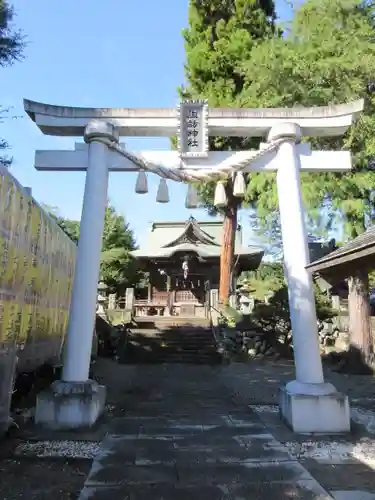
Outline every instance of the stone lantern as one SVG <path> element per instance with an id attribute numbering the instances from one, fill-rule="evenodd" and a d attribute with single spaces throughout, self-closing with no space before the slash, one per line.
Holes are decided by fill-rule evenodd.
<path id="1" fill-rule="evenodd" d="M 254 307 L 254 300 L 251 294 L 252 291 L 248 286 L 244 285 L 239 289 L 240 295 L 240 300 L 239 298 L 240 305 L 240 309 L 241 313 L 245 316 L 250 315 Z"/>
<path id="2" fill-rule="evenodd" d="M 97 289 L 98 293 L 97 298 L 97 314 L 102 315 L 106 315 L 104 307 L 107 301 L 106 293 L 108 287 L 103 282 L 99 282 L 98 285 Z"/>

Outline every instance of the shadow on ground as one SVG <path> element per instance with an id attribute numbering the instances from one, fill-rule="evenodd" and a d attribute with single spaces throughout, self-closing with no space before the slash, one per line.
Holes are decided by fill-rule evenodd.
<path id="1" fill-rule="evenodd" d="M 142 328 L 132 328 L 129 333 L 126 348 L 119 356 L 119 361 L 123 363 L 142 363 L 146 364 L 151 363 L 155 364 L 164 363 L 214 364 L 219 364 L 221 361 L 221 356 L 218 352 L 214 337 L 211 328 L 200 326 L 187 324 L 183 326 L 164 326 L 160 329 L 153 323 L 149 325 L 142 325 Z"/>

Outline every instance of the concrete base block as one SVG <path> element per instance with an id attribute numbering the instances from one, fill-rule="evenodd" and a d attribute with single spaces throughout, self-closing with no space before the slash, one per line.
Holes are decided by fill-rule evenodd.
<path id="1" fill-rule="evenodd" d="M 36 423 L 54 429 L 70 429 L 90 427 L 94 425 L 103 412 L 105 407 L 106 391 L 105 387 L 92 380 L 84 382 L 72 382 L 56 381 L 46 390 L 41 392 L 37 397 L 35 420 Z"/>
<path id="2" fill-rule="evenodd" d="M 335 391 L 325 394 L 321 394 L 297 393 L 289 389 L 288 385 L 280 389 L 279 400 L 280 415 L 282 420 L 296 433 L 301 433 L 336 434 L 350 432 L 350 411 L 348 398 L 345 394 Z"/>

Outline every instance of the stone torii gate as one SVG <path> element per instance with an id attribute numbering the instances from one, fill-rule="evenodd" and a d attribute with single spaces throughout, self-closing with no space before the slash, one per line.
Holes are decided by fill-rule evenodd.
<path id="1" fill-rule="evenodd" d="M 300 143 L 303 136 L 330 137 L 343 135 L 363 109 L 363 100 L 346 104 L 326 107 L 279 109 L 214 109 L 199 101 L 185 102 L 177 109 L 102 109 L 55 106 L 24 100 L 25 111 L 45 135 L 84 137 L 85 143 L 77 143 L 72 151 L 36 151 L 35 168 L 41 171 L 87 171 L 82 213 L 80 236 L 62 380 L 54 383 L 48 391 L 38 395 L 36 421 L 54 427 L 78 427 L 93 424 L 103 411 L 106 389 L 88 378 L 95 315 L 97 287 L 105 209 L 107 204 L 108 172 L 113 171 L 140 171 L 136 191 L 144 194 L 147 190 L 146 170 L 161 177 L 157 200 L 167 202 L 166 179 L 188 182 L 233 176 L 237 196 L 243 189 L 243 171 L 277 171 L 277 184 L 282 232 L 285 271 L 288 285 L 294 348 L 296 380 L 290 382 L 280 390 L 280 416 L 297 432 L 347 432 L 350 428 L 349 399 L 324 380 L 318 340 L 315 304 L 311 277 L 306 268 L 309 258 L 300 183 L 300 171 L 342 172 L 351 170 L 351 156 L 349 151 L 311 151 L 308 143 Z M 173 136 L 177 133 L 179 138 L 179 151 L 145 151 L 139 154 L 131 153 L 119 142 L 119 136 Z M 262 137 L 268 139 L 259 151 L 224 152 L 208 152 L 208 136 Z M 225 204 L 219 181 L 215 197 L 217 205 Z"/>

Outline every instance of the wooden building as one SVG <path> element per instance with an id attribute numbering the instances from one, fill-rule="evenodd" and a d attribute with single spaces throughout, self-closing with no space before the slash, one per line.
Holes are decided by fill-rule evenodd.
<path id="1" fill-rule="evenodd" d="M 191 216 L 186 222 L 153 222 L 146 244 L 132 253 L 139 262 L 140 268 L 149 274 L 147 297 L 135 297 L 135 316 L 159 315 L 165 316 L 202 317 L 207 317 L 210 303 L 215 302 L 212 297 L 216 294 L 219 287 L 221 242 L 223 229 L 223 223 L 219 221 L 198 222 Z M 254 270 L 260 265 L 264 251 L 258 247 L 244 247 L 242 241 L 242 229 L 239 224 L 236 231 L 235 248 L 235 254 L 233 270 L 233 285 L 241 271 Z"/>
<path id="2" fill-rule="evenodd" d="M 375 227 L 371 227 L 364 233 L 350 241 L 345 245 L 310 263 L 307 267 L 311 273 L 316 274 L 326 281 L 331 286 L 338 285 L 349 276 L 353 275 L 359 271 L 369 271 L 375 269 Z"/>

